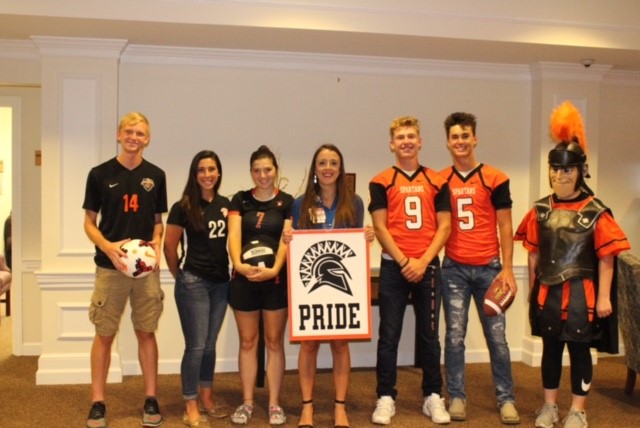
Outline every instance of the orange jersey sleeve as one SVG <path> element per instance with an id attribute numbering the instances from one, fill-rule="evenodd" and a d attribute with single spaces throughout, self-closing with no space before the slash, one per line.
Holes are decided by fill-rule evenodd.
<path id="1" fill-rule="evenodd" d="M 516 241 L 522 241 L 524 248 L 529 252 L 538 253 L 538 245 L 539 239 L 537 217 L 535 209 L 531 208 L 527 213 L 521 222 L 516 231 L 514 239 Z"/>
<path id="2" fill-rule="evenodd" d="M 596 224 L 595 235 L 595 247 L 599 258 L 609 255 L 617 255 L 621 252 L 630 249 L 630 244 L 623 231 L 613 217 L 609 212 L 605 212 L 601 216 Z"/>

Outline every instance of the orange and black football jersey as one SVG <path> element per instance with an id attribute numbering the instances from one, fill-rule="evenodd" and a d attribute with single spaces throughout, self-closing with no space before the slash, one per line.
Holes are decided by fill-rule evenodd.
<path id="1" fill-rule="evenodd" d="M 497 230 L 496 210 L 503 209 L 510 209 L 512 205 L 510 194 L 508 177 L 497 169 L 487 165 L 480 164 L 464 178 L 454 167 L 448 167 L 439 174 L 448 181 L 451 198 L 452 211 L 451 234 L 445 246 L 445 254 L 453 260 L 459 263 L 471 265 L 488 265 L 491 260 L 500 255 L 500 251 Z"/>
<path id="2" fill-rule="evenodd" d="M 369 186 L 371 200 L 368 209 L 371 213 L 380 209 L 387 209 L 387 227 L 398 246 L 407 257 L 418 258 L 422 256 L 430 244 L 437 229 L 437 212 L 451 211 L 448 186 L 445 180 L 434 171 L 425 167 L 421 167 L 410 176 L 397 167 L 393 166 L 385 170 L 372 179 Z"/>

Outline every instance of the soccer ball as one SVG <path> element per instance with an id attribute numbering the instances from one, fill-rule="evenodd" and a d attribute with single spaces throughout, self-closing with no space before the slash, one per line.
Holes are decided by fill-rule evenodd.
<path id="1" fill-rule="evenodd" d="M 132 239 L 121 246 L 121 250 L 125 252 L 127 256 L 120 258 L 127 266 L 126 270 L 122 272 L 127 276 L 133 278 L 143 278 L 150 274 L 155 268 L 157 264 L 157 257 L 154 249 L 149 242 L 138 239 Z"/>
<path id="2" fill-rule="evenodd" d="M 242 248 L 241 257 L 242 262 L 249 264 L 253 266 L 258 266 L 270 268 L 275 264 L 275 255 L 273 249 L 257 240 L 254 240 L 247 244 Z"/>

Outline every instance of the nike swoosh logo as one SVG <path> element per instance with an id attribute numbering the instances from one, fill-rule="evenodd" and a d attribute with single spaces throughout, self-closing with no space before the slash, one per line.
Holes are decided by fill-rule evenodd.
<path id="1" fill-rule="evenodd" d="M 109 188 L 111 188 L 115 187 L 119 185 L 119 183 L 115 183 L 113 184 L 109 184 Z"/>
<path id="2" fill-rule="evenodd" d="M 589 391 L 591 384 L 592 383 L 585 383 L 583 379 L 581 382 L 581 387 L 584 392 L 585 392 Z"/>

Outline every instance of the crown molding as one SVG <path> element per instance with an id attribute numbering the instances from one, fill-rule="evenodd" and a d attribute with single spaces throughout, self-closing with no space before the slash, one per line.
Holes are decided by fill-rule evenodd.
<path id="1" fill-rule="evenodd" d="M 640 86 L 640 71 L 620 70 L 613 70 L 608 73 L 604 76 L 603 84 L 610 85 L 635 86 Z"/>
<path id="2" fill-rule="evenodd" d="M 613 70 L 607 65 L 594 64 L 588 68 L 575 63 L 540 63 L 527 66 L 521 65 L 455 61 L 445 61 L 329 54 L 314 54 L 291 52 L 236 50 L 135 45 L 126 45 L 126 40 L 114 39 L 79 39 L 35 36 L 30 40 L 16 40 L 0 39 L 0 58 L 37 61 L 44 55 L 86 57 L 120 58 L 122 63 L 186 65 L 233 68 L 259 68 L 264 69 L 329 71 L 346 73 L 465 78 L 470 79 L 521 81 L 549 79 L 588 81 L 600 81 L 604 84 L 610 84 L 640 86 L 640 71 Z"/>
<path id="3" fill-rule="evenodd" d="M 76 57 L 91 58 L 114 59 L 119 59 L 123 51 L 127 44 L 127 40 L 121 39 L 72 38 L 68 37 L 31 36 L 31 38 L 36 45 L 41 56 L 46 57 Z"/>
<path id="4" fill-rule="evenodd" d="M 27 60 L 40 60 L 40 55 L 38 49 L 34 42 L 31 40 L 14 40 L 0 39 L 0 58 Z"/>
<path id="5" fill-rule="evenodd" d="M 121 63 L 187 65 L 232 68 L 252 68 L 282 70 L 329 71 L 333 72 L 386 75 L 474 78 L 497 80 L 530 80 L 528 66 L 509 64 L 500 64 L 448 61 L 330 54 L 317 54 L 290 52 L 236 50 L 129 45 L 124 51 Z"/>
<path id="6" fill-rule="evenodd" d="M 561 63 L 542 62 L 530 65 L 532 80 L 551 80 L 572 81 L 601 82 L 606 74 L 613 68 L 609 65 L 594 64 L 588 67 L 579 64 L 571 63 Z"/>

